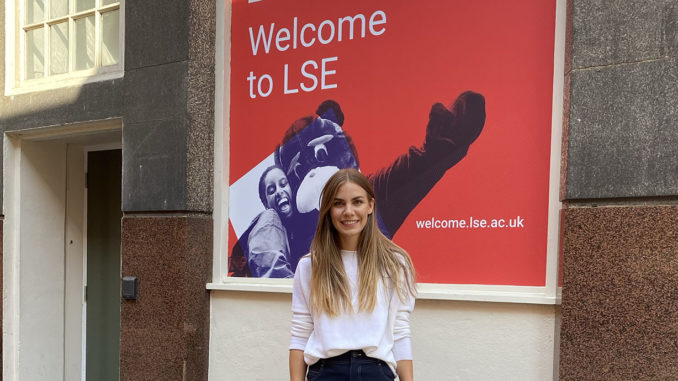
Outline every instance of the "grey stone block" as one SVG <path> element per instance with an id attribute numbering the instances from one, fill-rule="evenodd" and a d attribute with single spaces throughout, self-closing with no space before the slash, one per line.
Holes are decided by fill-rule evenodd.
<path id="1" fill-rule="evenodd" d="M 572 58 L 573 69 L 664 58 L 678 54 L 678 2 L 674 0 L 624 1 L 594 0 L 579 1 L 574 0 Z"/>
<path id="2" fill-rule="evenodd" d="M 573 71 L 571 75 L 571 94 L 566 199 L 576 199 L 661 196 L 678 196 L 678 58 L 664 60 Z"/>
<path id="3" fill-rule="evenodd" d="M 186 85 L 187 65 L 185 61 L 176 63 L 155 66 L 132 70 L 125 73 L 124 105 L 125 121 L 131 123 L 137 123 L 146 121 L 175 119 L 180 117 L 184 118 L 186 114 L 186 108 L 187 90 Z"/>
<path id="4" fill-rule="evenodd" d="M 8 132 L 93 121 L 120 117 L 122 113 L 122 80 L 114 80 L 93 83 L 78 87 L 59 88 L 51 90 L 8 97 L 0 96 L 0 135 Z M 0 205 L 2 205 L 2 197 L 0 193 Z M 0 157 L 0 166 L 4 160 Z M 2 174 L 0 174 L 0 181 L 2 181 Z"/>
<path id="5" fill-rule="evenodd" d="M 188 56 L 188 2 L 184 0 L 127 0 L 125 4 L 125 69 L 133 69 L 187 60 Z"/>
<path id="6" fill-rule="evenodd" d="M 13 131 L 23 129 L 59 125 L 105 119 L 122 116 L 122 92 L 123 86 L 122 79 L 92 83 L 79 87 L 68 87 L 33 93 L 4 97 L 0 101 L 0 124 L 4 131 Z"/>
<path id="7" fill-rule="evenodd" d="M 163 211 L 181 211 L 186 210 L 186 160 L 187 155 L 186 144 L 187 136 L 186 119 L 181 118 L 168 120 L 153 121 L 131 124 L 123 123 L 123 189 L 122 206 L 124 212 Z"/>

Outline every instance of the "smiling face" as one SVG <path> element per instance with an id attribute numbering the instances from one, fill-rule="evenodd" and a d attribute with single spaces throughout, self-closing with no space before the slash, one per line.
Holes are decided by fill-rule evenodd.
<path id="1" fill-rule="evenodd" d="M 338 189 L 331 206 L 330 211 L 331 220 L 333 225 L 337 231 L 341 245 L 341 249 L 353 251 L 357 249 L 358 242 L 360 235 L 368 221 L 368 216 L 373 212 L 374 206 L 374 200 L 370 198 L 365 190 L 360 186 L 351 182 L 344 182 Z"/>
<path id="2" fill-rule="evenodd" d="M 274 168 L 267 172 L 263 180 L 263 182 L 267 207 L 276 210 L 279 216 L 284 217 L 291 217 L 293 211 L 291 197 L 292 192 L 286 176 L 279 168 Z"/>

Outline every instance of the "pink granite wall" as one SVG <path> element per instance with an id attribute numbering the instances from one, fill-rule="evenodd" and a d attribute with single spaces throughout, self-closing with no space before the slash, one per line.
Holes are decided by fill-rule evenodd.
<path id="1" fill-rule="evenodd" d="M 138 300 L 122 300 L 121 315 L 121 334 L 120 381 L 153 380 L 207 381 L 208 368 L 209 320 L 209 295 L 205 285 L 210 281 L 212 266 L 212 216 L 160 216 L 136 217 L 125 216 L 122 221 L 122 275 L 138 277 Z"/>
<path id="2" fill-rule="evenodd" d="M 668 206 L 627 206 L 570 208 L 565 211 L 564 260 L 564 279 L 562 305 L 562 323 L 560 335 L 560 380 L 678 380 L 678 205 Z"/>

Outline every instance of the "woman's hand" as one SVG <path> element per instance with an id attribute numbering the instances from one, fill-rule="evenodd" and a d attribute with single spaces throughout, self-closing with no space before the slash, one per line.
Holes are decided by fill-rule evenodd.
<path id="1" fill-rule="evenodd" d="M 290 381 L 305 381 L 306 376 L 307 366 L 304 359 L 304 352 L 300 350 L 295 349 L 291 349 L 289 356 L 289 363 Z"/>
<path id="2" fill-rule="evenodd" d="M 412 360 L 397 360 L 396 372 L 400 381 L 413 381 L 413 365 Z"/>

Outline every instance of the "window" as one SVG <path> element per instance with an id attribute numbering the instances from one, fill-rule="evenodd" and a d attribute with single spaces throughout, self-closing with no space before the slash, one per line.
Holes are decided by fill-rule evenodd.
<path id="1" fill-rule="evenodd" d="M 30 85 L 64 79 L 114 72 L 122 72 L 121 0 L 21 0 L 19 24 L 20 63 L 17 67 L 16 78 L 21 85 Z"/>

